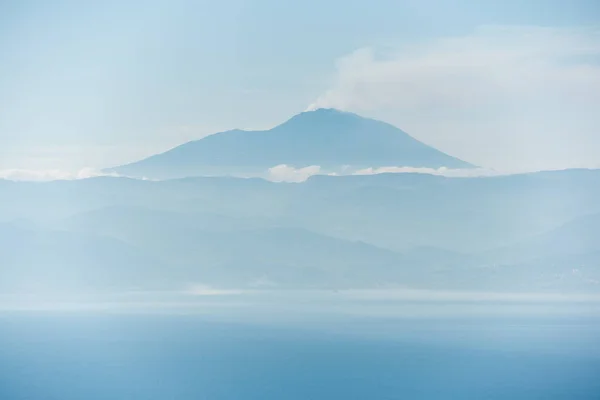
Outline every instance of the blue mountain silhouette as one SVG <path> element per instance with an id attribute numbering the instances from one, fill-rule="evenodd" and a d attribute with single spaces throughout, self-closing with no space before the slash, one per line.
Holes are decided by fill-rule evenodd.
<path id="1" fill-rule="evenodd" d="M 260 172 L 277 165 L 284 164 L 300 167 L 316 165 L 326 168 L 337 168 L 342 166 L 367 167 L 400 166 L 440 168 L 469 168 L 473 165 L 441 152 L 415 139 L 406 133 L 390 124 L 333 109 L 319 109 L 314 111 L 304 112 L 269 130 L 261 131 L 233 130 L 214 134 L 199 140 L 186 143 L 170 150 L 133 163 L 110 170 L 126 175 L 136 177 L 168 178 L 208 174 L 223 175 L 247 172 Z"/>

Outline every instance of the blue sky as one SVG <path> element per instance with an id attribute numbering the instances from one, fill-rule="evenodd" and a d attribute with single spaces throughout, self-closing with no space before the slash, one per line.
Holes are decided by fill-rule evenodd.
<path id="1" fill-rule="evenodd" d="M 26 0 L 0 3 L 0 169 L 62 169 L 99 168 L 133 160 L 217 131 L 233 128 L 268 128 L 313 105 L 340 108 L 389 121 L 421 140 L 480 165 L 503 169 L 535 169 L 593 165 L 600 153 L 600 118 L 593 105 L 600 101 L 600 5 L 595 1 L 391 1 L 322 1 L 284 2 L 271 0 L 202 2 L 185 0 L 124 2 L 114 1 L 99 2 Z"/>

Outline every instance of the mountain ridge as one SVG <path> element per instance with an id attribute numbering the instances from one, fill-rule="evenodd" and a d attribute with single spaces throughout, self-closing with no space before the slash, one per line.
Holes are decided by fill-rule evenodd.
<path id="1" fill-rule="evenodd" d="M 317 165 L 324 168 L 337 169 L 347 166 L 359 168 L 393 166 L 437 168 L 473 168 L 473 165 L 435 149 L 419 141 L 400 129 L 388 123 L 333 109 L 319 109 L 301 113 L 268 130 L 247 131 L 238 129 L 221 132 L 183 144 L 159 154 L 131 163 L 106 170 L 133 177 L 148 177 L 161 179 L 203 175 L 218 175 L 263 174 L 270 168 L 284 163 L 298 168 Z"/>

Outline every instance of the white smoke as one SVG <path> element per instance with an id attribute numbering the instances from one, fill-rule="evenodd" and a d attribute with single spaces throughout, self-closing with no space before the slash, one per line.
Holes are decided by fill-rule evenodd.
<path id="1" fill-rule="evenodd" d="M 489 26 L 479 28 L 470 35 L 437 39 L 433 41 L 384 49 L 369 47 L 362 48 L 335 61 L 336 75 L 331 87 L 308 106 L 307 110 L 322 108 L 335 108 L 353 110 L 367 110 L 389 107 L 414 111 L 421 108 L 448 107 L 452 109 L 481 106 L 482 102 L 496 104 L 501 101 L 532 101 L 549 93 L 560 94 L 585 105 L 590 101 L 600 99 L 600 66 L 585 61 L 586 56 L 597 57 L 600 53 L 600 31 L 596 29 L 578 29 L 507 26 Z"/>
<path id="2" fill-rule="evenodd" d="M 528 169 L 579 168 L 588 163 L 597 162 L 600 149 L 600 114 L 597 110 L 600 99 L 600 33 L 599 28 L 556 28 L 528 26 L 486 26 L 464 36 L 439 38 L 418 43 L 399 42 L 394 46 L 382 47 L 375 45 L 359 49 L 337 60 L 330 86 L 306 109 L 334 108 L 368 115 L 385 120 L 414 134 L 422 141 L 462 159 L 467 159 L 476 164 L 503 169 L 510 168 Z"/>

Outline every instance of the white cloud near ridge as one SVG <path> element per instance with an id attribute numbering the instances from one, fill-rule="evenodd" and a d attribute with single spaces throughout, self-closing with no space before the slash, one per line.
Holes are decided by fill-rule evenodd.
<path id="1" fill-rule="evenodd" d="M 367 168 L 358 170 L 353 172 L 352 175 L 373 175 L 385 173 L 418 173 L 442 176 L 451 177 L 474 177 L 493 176 L 507 174 L 489 169 L 480 168 L 462 169 L 450 169 L 445 167 L 437 168 L 415 167 L 400 167 L 388 166 L 390 167 Z"/>
<path id="2" fill-rule="evenodd" d="M 418 173 L 450 177 L 474 177 L 491 176 L 508 174 L 508 172 L 501 172 L 489 169 L 480 168 L 458 169 L 450 169 L 445 167 L 437 168 L 416 167 L 402 166 L 388 166 L 384 167 L 355 169 L 347 168 L 340 172 L 328 172 L 324 170 L 319 166 L 311 166 L 302 168 L 298 168 L 288 165 L 282 164 L 269 169 L 267 179 L 274 182 L 288 182 L 297 183 L 304 182 L 312 176 L 319 175 L 344 176 L 351 175 L 373 175 L 385 173 Z M 523 171 L 515 171 L 511 173 L 525 172 Z"/>
<path id="3" fill-rule="evenodd" d="M 274 182 L 302 182 L 306 180 L 311 176 L 321 174 L 321 166 L 309 166 L 301 168 L 297 168 L 285 164 L 281 164 L 268 169 L 267 179 Z"/>
<path id="4" fill-rule="evenodd" d="M 336 172 L 328 171 L 317 165 L 298 168 L 285 164 L 281 164 L 268 169 L 265 175 L 246 175 L 242 177 L 259 177 L 274 182 L 301 183 L 316 175 L 342 176 L 357 175 L 373 175 L 385 173 L 418 173 L 449 177 L 481 177 L 524 173 L 532 171 L 523 170 L 501 171 L 483 168 L 453 169 L 443 167 L 437 168 L 399 166 L 372 167 L 355 169 L 347 166 Z M 85 179 L 104 176 L 115 177 L 126 177 L 115 173 L 105 173 L 91 168 L 87 168 L 74 172 L 57 169 L 51 170 L 37 170 L 15 169 L 0 170 L 0 179 L 15 181 L 23 181 L 40 182 L 62 180 L 72 180 Z M 151 180 L 146 177 L 141 180 Z"/>
<path id="5" fill-rule="evenodd" d="M 77 171 L 70 171 L 58 169 L 41 170 L 21 169 L 10 169 L 0 170 L 0 179 L 3 179 L 15 181 L 42 181 L 65 180 L 87 179 L 88 178 L 103 176 L 112 176 L 117 177 L 117 174 L 107 174 L 92 168 L 84 168 Z"/>
<path id="6" fill-rule="evenodd" d="M 577 167 L 594 162 L 600 147 L 600 114 L 596 110 L 600 100 L 600 28 L 561 28 L 488 26 L 479 29 L 467 36 L 444 38 L 416 44 L 403 45 L 384 49 L 373 47 L 359 49 L 337 61 L 335 76 L 330 89 L 317 98 L 307 109 L 334 108 L 369 114 L 393 123 L 426 142 L 454 155 L 477 164 L 498 168 L 540 169 Z"/>

